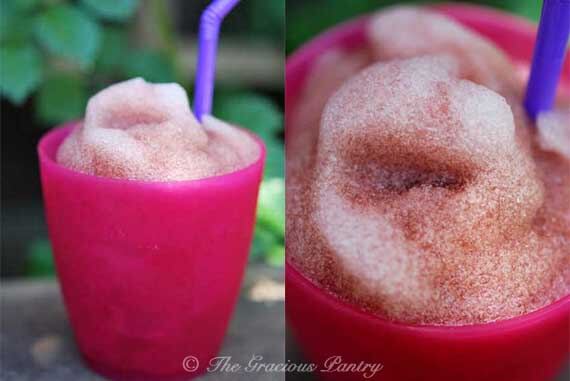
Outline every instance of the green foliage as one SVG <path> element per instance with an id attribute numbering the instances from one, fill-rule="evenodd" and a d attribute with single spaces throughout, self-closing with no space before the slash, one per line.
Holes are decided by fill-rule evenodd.
<path id="1" fill-rule="evenodd" d="M 123 21 L 131 17 L 137 8 L 138 4 L 138 0 L 81 0 L 81 3 L 85 5 L 89 9 L 99 16 L 104 19 L 115 21 Z"/>
<path id="2" fill-rule="evenodd" d="M 262 183 L 259 194 L 259 206 L 257 216 L 257 220 L 259 224 L 265 226 L 270 230 L 278 234 L 282 234 L 285 229 L 285 211 L 284 207 L 285 199 L 285 183 L 283 178 L 275 178 L 266 180 Z"/>
<path id="3" fill-rule="evenodd" d="M 42 59 L 38 50 L 33 46 L 29 44 L 19 45 L 0 46 L 0 93 L 16 104 L 22 103 L 31 92 L 40 84 L 42 77 Z"/>
<path id="4" fill-rule="evenodd" d="M 82 114 L 86 106 L 88 95 L 83 78 L 72 74 L 61 73 L 50 76 L 40 87 L 39 93 L 36 99 L 36 108 L 39 118 L 44 122 L 50 124 L 54 124 L 64 120 L 71 120 L 76 118 Z"/>
<path id="5" fill-rule="evenodd" d="M 250 6 L 250 12 L 249 23 L 251 27 L 253 35 L 258 36 L 270 36 L 281 44 L 284 33 L 285 23 L 285 0 L 250 0 L 247 4 Z"/>
<path id="6" fill-rule="evenodd" d="M 539 20 L 540 15 L 543 1 L 537 0 L 472 0 L 471 2 L 486 6 L 498 8 L 530 19 L 536 22 Z"/>
<path id="7" fill-rule="evenodd" d="M 266 154 L 265 169 L 264 173 L 266 178 L 272 178 L 277 177 L 279 178 L 284 176 L 284 169 L 285 161 L 283 142 L 275 140 L 271 140 L 266 142 Z"/>
<path id="8" fill-rule="evenodd" d="M 20 8 L 17 8 L 12 2 L 0 1 L 0 40 L 2 44 L 7 43 L 11 44 L 12 43 L 24 44 L 28 42 L 32 34 L 32 22 L 31 18 L 27 18 Z"/>
<path id="9" fill-rule="evenodd" d="M 121 28 L 113 27 L 105 27 L 103 31 L 102 46 L 101 48 L 102 52 L 96 60 L 96 70 L 103 73 L 111 75 L 118 72 L 120 73 L 122 69 L 122 64 L 126 61 L 128 50 L 128 39 L 126 31 Z"/>
<path id="10" fill-rule="evenodd" d="M 256 223 L 254 234 L 252 246 L 250 255 L 250 259 L 256 261 L 265 261 L 266 256 L 273 247 L 280 246 L 279 237 L 266 227 Z"/>
<path id="11" fill-rule="evenodd" d="M 272 266 L 276 267 L 280 267 L 284 266 L 285 262 L 285 247 L 282 245 L 276 245 L 271 248 L 268 252 L 266 256 L 266 263 Z"/>
<path id="12" fill-rule="evenodd" d="M 214 114 L 221 119 L 229 121 L 238 125 L 246 127 L 254 132 L 265 140 L 275 138 L 282 128 L 282 116 L 277 106 L 268 98 L 252 93 L 235 93 L 223 94 L 216 98 L 216 102 L 214 110 Z"/>
<path id="13" fill-rule="evenodd" d="M 87 96 L 95 90 L 103 88 L 110 83 L 130 77 L 140 76 L 155 82 L 166 82 L 175 80 L 174 57 L 163 54 L 160 50 L 136 49 L 129 42 L 126 22 L 136 11 L 140 0 L 59 0 L 55 1 L 41 0 L 8 0 L 0 3 L 0 94 L 15 104 L 21 104 L 35 93 L 35 113 L 39 120 L 51 125 L 82 117 Z"/>
<path id="14" fill-rule="evenodd" d="M 129 54 L 128 55 L 125 62 L 125 75 L 130 78 L 135 77 L 142 77 L 151 82 L 171 82 L 175 81 L 175 70 L 172 62 L 167 55 L 159 52 L 146 50 L 139 51 L 134 51 Z"/>
<path id="15" fill-rule="evenodd" d="M 279 266 L 283 265 L 285 256 L 284 247 L 285 217 L 285 183 L 283 178 L 273 178 L 262 182 L 259 195 L 256 226 L 253 243 L 252 252 L 252 258 L 263 258 L 266 263 L 275 266 Z"/>
<path id="16" fill-rule="evenodd" d="M 51 54 L 68 59 L 78 64 L 82 67 L 88 67 L 93 63 L 99 50 L 101 37 L 100 27 L 91 16 L 73 6 L 67 5 L 58 5 L 47 9 L 37 16 L 34 21 L 34 32 L 41 45 Z"/>
<path id="17" fill-rule="evenodd" d="M 508 11 L 530 19 L 534 21 L 539 21 L 542 5 L 542 1 L 532 0 L 481 0 L 482 3 L 491 6 L 496 7 Z"/>
<path id="18" fill-rule="evenodd" d="M 19 10 L 25 11 L 29 11 L 37 7 L 41 2 L 41 0 L 12 0 L 13 3 L 15 8 Z"/>
<path id="19" fill-rule="evenodd" d="M 513 11 L 518 14 L 522 16 L 530 19 L 536 22 L 539 22 L 542 7 L 542 3 L 539 1 L 521 1 L 515 3 L 513 7 Z"/>
<path id="20" fill-rule="evenodd" d="M 49 241 L 44 239 L 33 241 L 28 248 L 27 252 L 26 271 L 26 275 L 35 277 L 52 276 L 55 271 L 51 248 Z"/>

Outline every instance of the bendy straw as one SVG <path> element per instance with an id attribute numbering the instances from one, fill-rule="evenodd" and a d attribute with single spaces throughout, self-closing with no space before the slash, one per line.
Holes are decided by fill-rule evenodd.
<path id="1" fill-rule="evenodd" d="M 201 121 L 203 115 L 207 115 L 211 113 L 214 88 L 214 82 L 216 63 L 216 57 L 220 27 L 223 19 L 237 4 L 240 0 L 214 0 L 206 9 L 202 14 L 200 21 L 199 38 L 199 45 L 197 69 L 195 84 L 194 103 L 194 112 L 198 120 Z"/>

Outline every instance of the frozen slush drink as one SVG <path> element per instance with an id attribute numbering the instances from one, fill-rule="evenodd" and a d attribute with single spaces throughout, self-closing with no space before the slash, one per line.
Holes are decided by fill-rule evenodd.
<path id="1" fill-rule="evenodd" d="M 82 356 L 92 368 L 114 380 L 185 380 L 204 372 L 210 359 L 218 352 L 236 301 L 249 249 L 254 223 L 257 194 L 262 175 L 264 148 L 260 140 L 244 131 L 206 115 L 202 126 L 191 113 L 184 90 L 176 84 L 151 85 L 138 78 L 104 89 L 90 100 L 84 121 L 71 123 L 46 134 L 39 144 L 40 165 L 47 220 L 59 279 L 70 321 Z"/>

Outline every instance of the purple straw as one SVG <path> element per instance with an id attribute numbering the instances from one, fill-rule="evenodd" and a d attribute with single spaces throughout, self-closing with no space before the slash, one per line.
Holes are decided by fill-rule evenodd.
<path id="1" fill-rule="evenodd" d="M 202 14 L 200 19 L 199 40 L 199 47 L 194 97 L 194 112 L 198 120 L 202 121 L 202 116 L 211 114 L 214 86 L 214 82 L 216 63 L 216 56 L 219 32 L 222 20 L 235 6 L 240 0 L 213 0 Z"/>
<path id="2" fill-rule="evenodd" d="M 566 52 L 570 30 L 570 0 L 544 0 L 531 69 L 524 105 L 529 116 L 535 120 L 539 113 L 552 109 L 555 100 L 556 92 Z"/>

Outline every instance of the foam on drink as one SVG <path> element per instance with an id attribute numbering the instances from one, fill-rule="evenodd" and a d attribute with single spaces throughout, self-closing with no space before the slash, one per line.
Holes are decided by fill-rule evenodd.
<path id="1" fill-rule="evenodd" d="M 511 317 L 535 310 L 567 294 L 570 290 L 570 164 L 558 150 L 544 151 L 542 140 L 524 124 L 517 125 L 506 99 L 486 87 L 462 79 L 462 58 L 447 54 L 375 64 L 347 81 L 328 101 L 322 116 L 311 168 L 288 167 L 298 181 L 300 195 L 288 205 L 288 256 L 309 278 L 341 297 L 388 318 L 409 323 L 458 325 L 487 322 Z"/>
<path id="2" fill-rule="evenodd" d="M 310 160 L 314 155 L 312 154 L 315 149 L 318 135 L 318 127 L 322 112 L 327 101 L 330 97 L 346 80 L 371 63 L 371 58 L 367 51 L 346 52 L 339 50 L 332 49 L 323 54 L 316 62 L 312 70 L 312 74 L 305 85 L 299 101 L 292 116 L 292 121 L 288 127 L 288 134 L 296 135 L 297 139 L 288 139 L 285 147 L 287 156 L 287 168 L 296 168 L 287 172 L 286 181 L 287 190 L 286 195 L 287 200 L 286 205 L 290 202 L 289 198 L 297 198 L 303 190 L 298 188 L 300 181 L 296 178 L 297 174 L 302 174 L 304 168 L 312 166 Z M 294 213 L 293 209 L 286 212 Z M 295 223 L 293 218 L 290 223 Z"/>
<path id="3" fill-rule="evenodd" d="M 450 54 L 460 61 L 460 76 L 488 87 L 502 94 L 512 91 L 516 79 L 509 58 L 491 42 L 469 30 L 456 22 L 444 16 L 426 9 L 417 7 L 393 7 L 378 13 L 369 24 L 368 33 L 371 44 L 371 48 L 377 60 L 388 60 L 414 57 L 427 54 Z"/>
<path id="4" fill-rule="evenodd" d="M 184 88 L 176 84 L 150 84 L 138 78 L 110 86 L 92 97 L 87 106 L 85 120 L 64 140 L 57 153 L 57 161 L 64 166 L 85 173 L 107 177 L 149 181 L 172 181 L 197 179 L 231 172 L 253 163 L 259 155 L 259 148 L 253 139 L 246 133 L 210 116 L 205 116 L 203 126 L 199 123 L 191 112 Z"/>
<path id="5" fill-rule="evenodd" d="M 292 145 L 285 148 L 294 152 L 305 149 L 311 149 L 314 145 L 318 130 L 312 127 L 319 124 L 321 114 L 327 101 L 334 92 L 349 78 L 368 65 L 372 62 L 370 55 L 365 51 L 360 51 L 347 53 L 339 50 L 330 50 L 323 54 L 316 62 L 312 70 L 314 75 L 310 76 L 301 96 L 302 101 L 297 105 L 292 124 L 294 129 L 298 130 L 298 134 L 303 134 L 303 138 L 292 142 L 293 144 L 299 141 L 303 143 L 297 146 Z M 306 155 L 295 155 L 292 159 Z"/>
<path id="6" fill-rule="evenodd" d="M 563 156 L 568 160 L 570 160 L 570 107 L 545 113 L 539 114 L 537 121 L 538 132 L 539 136 L 539 144 L 543 150 L 555 152 Z"/>

